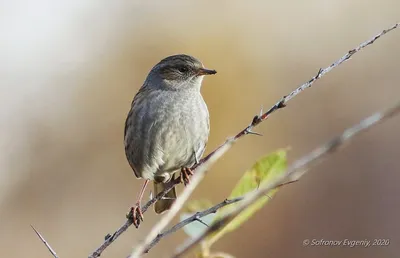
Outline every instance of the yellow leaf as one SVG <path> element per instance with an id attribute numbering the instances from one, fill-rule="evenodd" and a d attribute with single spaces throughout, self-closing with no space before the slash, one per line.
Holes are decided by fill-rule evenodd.
<path id="1" fill-rule="evenodd" d="M 284 172 L 287 166 L 286 149 L 281 149 L 263 157 L 255 163 L 251 169 L 247 171 L 236 185 L 228 199 L 231 199 L 242 196 L 251 191 L 256 190 L 260 186 Z M 256 202 L 243 211 L 229 223 L 223 227 L 218 231 L 210 236 L 205 240 L 207 245 L 209 247 L 227 233 L 233 231 L 246 221 L 256 212 L 264 206 L 276 192 L 277 188 L 269 192 L 266 196 L 261 198 Z M 218 211 L 214 221 L 218 220 L 220 218 L 225 214 L 236 207 L 240 203 L 236 203 L 224 207 Z"/>

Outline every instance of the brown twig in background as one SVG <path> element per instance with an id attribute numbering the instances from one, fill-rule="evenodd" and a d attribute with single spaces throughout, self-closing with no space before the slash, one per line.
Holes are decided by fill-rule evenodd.
<path id="1" fill-rule="evenodd" d="M 250 134 L 257 134 L 251 130 L 270 116 L 274 112 L 286 106 L 286 103 L 299 94 L 299 93 L 312 86 L 313 83 L 330 71 L 351 58 L 355 54 L 367 46 L 374 43 L 379 38 L 389 32 L 397 28 L 400 24 L 398 23 L 385 30 L 384 30 L 369 40 L 362 43 L 355 48 L 347 52 L 346 54 L 326 68 L 319 70 L 317 74 L 307 82 L 303 84 L 286 96 L 282 98 L 266 112 L 255 116 L 250 124 L 236 135 L 233 139 L 233 142 L 244 136 Z M 108 237 L 98 249 L 89 256 L 89 258 L 99 257 L 103 251 L 123 233 L 128 227 L 132 225 L 131 216 L 128 219 L 111 237 Z M 142 207 L 143 214 L 152 204 L 161 199 L 175 186 L 180 183 L 180 176 L 174 180 L 170 182 L 167 188 L 144 205 Z M 199 163 L 192 167 L 193 172 L 202 164 L 212 157 L 216 151 L 223 147 L 227 143 L 224 143 L 198 162 Z"/>
<path id="2" fill-rule="evenodd" d="M 42 241 L 49 251 L 53 256 L 53 257 L 58 258 L 59 258 L 56 253 L 49 244 L 44 238 L 33 226 L 32 224 L 31 226 L 32 228 L 40 239 Z"/>
<path id="3" fill-rule="evenodd" d="M 203 240 L 209 235 L 223 227 L 232 220 L 245 209 L 256 202 L 259 198 L 263 196 L 271 190 L 288 181 L 297 180 L 307 172 L 311 165 L 314 165 L 324 157 L 335 152 L 341 146 L 355 136 L 392 117 L 400 112 L 400 101 L 393 106 L 381 112 L 378 112 L 366 118 L 355 125 L 347 129 L 340 135 L 336 137 L 319 147 L 315 149 L 307 155 L 299 159 L 290 166 L 285 173 L 279 176 L 273 180 L 267 183 L 258 190 L 247 194 L 239 205 L 216 221 L 203 233 L 198 237 L 189 241 L 185 244 L 179 247 L 176 252 L 172 257 L 176 258 L 181 256 L 186 253 L 192 248 Z"/>

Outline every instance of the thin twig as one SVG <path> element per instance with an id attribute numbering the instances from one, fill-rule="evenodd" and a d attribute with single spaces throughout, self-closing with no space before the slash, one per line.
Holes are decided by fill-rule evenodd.
<path id="1" fill-rule="evenodd" d="M 335 152 L 341 146 L 355 136 L 393 116 L 400 112 L 400 101 L 397 104 L 384 111 L 376 113 L 364 119 L 354 126 L 347 129 L 340 135 L 321 146 L 315 149 L 307 155 L 294 162 L 292 166 L 289 167 L 285 173 L 263 186 L 258 190 L 245 195 L 244 198 L 239 205 L 212 224 L 207 230 L 198 237 L 189 241 L 178 248 L 176 252 L 172 257 L 176 258 L 180 257 L 211 234 L 217 231 L 235 218 L 242 211 L 257 201 L 262 196 L 286 181 L 297 180 L 308 171 L 311 165 L 314 165 L 324 157 Z"/>
<path id="2" fill-rule="evenodd" d="M 244 197 L 245 196 L 241 196 L 231 199 L 226 199 L 223 201 L 203 211 L 197 212 L 193 215 L 186 219 L 180 222 L 173 226 L 169 229 L 157 235 L 157 237 L 153 239 L 153 240 L 145 251 L 145 253 L 149 252 L 149 250 L 153 248 L 156 244 L 158 244 L 161 239 L 173 233 L 174 233 L 185 226 L 195 221 L 199 221 L 199 222 L 204 224 L 200 219 L 208 215 L 216 212 L 220 209 L 228 205 L 241 201 Z M 297 182 L 297 180 L 293 180 L 277 186 L 277 188 L 286 185 Z M 270 199 L 272 199 L 273 198 L 268 195 L 264 195 Z M 208 228 L 210 226 L 205 224 Z"/>
<path id="3" fill-rule="evenodd" d="M 59 258 L 56 253 L 49 244 L 44 238 L 33 226 L 32 224 L 31 226 L 32 228 L 37 235 L 47 248 L 49 251 L 53 256 L 53 257 L 58 258 Z"/>
<path id="4" fill-rule="evenodd" d="M 153 227 L 142 243 L 135 247 L 130 257 L 133 258 L 140 257 L 143 253 L 148 247 L 153 240 L 164 229 L 180 210 L 198 185 L 204 177 L 209 168 L 230 148 L 233 143 L 233 139 L 228 139 L 224 145 L 215 152 L 213 156 L 199 166 L 195 173 L 192 177 L 190 183 L 186 186 L 184 190 L 172 205 L 170 210 Z"/>
<path id="5" fill-rule="evenodd" d="M 152 248 L 163 238 L 173 233 L 174 233 L 185 226 L 204 217 L 208 215 L 216 212 L 221 208 L 234 203 L 241 201 L 243 198 L 242 196 L 230 200 L 226 199 L 225 200 L 210 208 L 200 212 L 196 212 L 195 214 L 188 218 L 180 222 L 169 229 L 159 234 L 154 238 L 145 251 L 146 254 L 151 248 Z"/>
<path id="6" fill-rule="evenodd" d="M 99 257 L 104 250 L 113 242 L 124 232 L 133 224 L 133 222 L 130 215 L 127 216 L 129 217 L 127 220 L 124 224 L 111 235 L 106 235 L 105 240 L 102 245 L 95 250 L 90 256 L 89 254 L 89 258 L 94 258 Z M 162 199 L 162 197 L 170 190 L 175 186 L 171 184 L 165 189 L 169 189 L 166 191 L 160 193 L 153 198 L 144 205 L 141 207 L 143 213 L 148 210 L 148 208 L 158 200 Z"/>
<path id="7" fill-rule="evenodd" d="M 364 42 L 355 48 L 347 52 L 346 54 L 326 68 L 319 70 L 316 76 L 311 79 L 297 88 L 286 96 L 283 97 L 266 112 L 255 116 L 249 125 L 234 136 L 233 141 L 235 141 L 244 136 L 250 134 L 254 134 L 253 128 L 268 118 L 274 112 L 286 106 L 287 103 L 301 92 L 312 86 L 312 84 L 334 68 L 335 68 L 344 62 L 348 60 L 355 54 L 367 46 L 374 43 L 378 38 L 395 29 L 400 25 L 400 23 L 396 23 L 396 24 L 380 33 L 369 40 Z M 129 214 L 128 219 L 111 237 L 105 240 L 103 244 L 90 255 L 89 258 L 95 258 L 100 256 L 102 252 L 124 232 L 128 227 L 132 225 L 131 214 Z M 171 189 L 180 183 L 180 177 L 178 177 L 174 180 L 169 182 L 168 186 L 160 193 L 145 204 L 141 209 L 143 213 L 153 204 L 164 197 Z M 214 156 L 216 152 L 226 144 L 225 142 L 198 162 L 199 163 L 192 167 L 192 171 L 194 171 L 205 162 Z"/>
<path id="8" fill-rule="evenodd" d="M 351 58 L 355 54 L 364 48 L 374 43 L 378 39 L 382 36 L 400 26 L 400 23 L 396 23 L 396 24 L 387 29 L 384 30 L 372 38 L 362 43 L 355 48 L 351 50 L 349 50 L 346 54 L 326 68 L 320 69 L 316 75 L 311 79 L 297 88 L 287 95 L 283 97 L 274 105 L 267 111 L 261 115 L 256 115 L 248 126 L 238 133 L 233 139 L 236 140 L 247 134 L 253 134 L 253 128 L 268 118 L 271 114 L 280 109 L 286 106 L 287 102 L 288 102 L 300 93 L 306 89 L 312 86 L 312 84 L 323 76 L 330 71 Z M 200 165 L 212 156 L 214 152 L 223 146 L 223 144 L 214 151 L 209 154 L 198 163 L 194 167 L 194 168 Z"/>

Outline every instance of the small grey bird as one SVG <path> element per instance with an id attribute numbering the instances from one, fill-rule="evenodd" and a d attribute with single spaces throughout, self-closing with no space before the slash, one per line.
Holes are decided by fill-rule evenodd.
<path id="1" fill-rule="evenodd" d="M 206 146 L 210 129 L 209 122 L 209 115 L 207 107 L 200 92 L 202 82 L 204 75 L 216 74 L 215 70 L 206 69 L 199 60 L 189 55 L 180 54 L 167 57 L 154 66 L 149 73 L 143 85 L 135 96 L 125 124 L 124 141 L 126 157 L 137 178 L 145 178 L 145 182 L 139 193 L 138 200 L 132 209 L 133 221 L 137 228 L 143 217 L 140 207 L 142 197 L 149 180 L 154 181 L 154 191 L 155 195 L 163 191 L 167 182 L 174 178 L 174 173 L 181 170 L 181 178 L 185 184 L 189 183 L 189 176 L 193 174 L 190 169 L 202 156 Z M 155 203 L 155 213 L 160 213 L 170 208 L 177 196 L 174 188 L 164 198 Z"/>

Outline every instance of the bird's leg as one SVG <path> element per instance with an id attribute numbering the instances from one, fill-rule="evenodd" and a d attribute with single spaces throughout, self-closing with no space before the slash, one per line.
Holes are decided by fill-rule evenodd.
<path id="1" fill-rule="evenodd" d="M 182 184 L 183 182 L 185 186 L 190 183 L 190 176 L 194 174 L 193 173 L 191 169 L 186 167 L 182 167 L 181 169 L 180 180 Z"/>
<path id="2" fill-rule="evenodd" d="M 148 183 L 149 183 L 149 179 L 146 179 L 139 193 L 139 195 L 136 204 L 131 208 L 132 220 L 135 227 L 138 228 L 141 220 L 142 222 L 143 220 L 143 214 L 141 210 L 141 201 L 143 197 L 144 192 Z"/>

